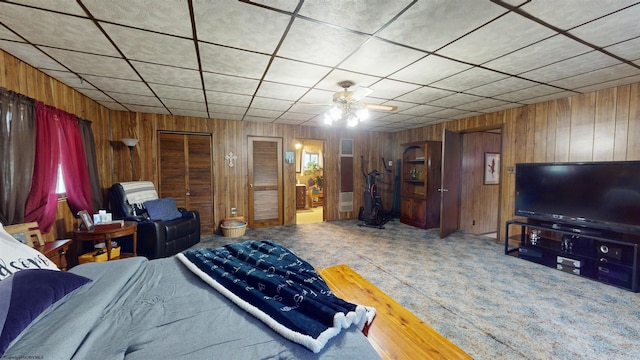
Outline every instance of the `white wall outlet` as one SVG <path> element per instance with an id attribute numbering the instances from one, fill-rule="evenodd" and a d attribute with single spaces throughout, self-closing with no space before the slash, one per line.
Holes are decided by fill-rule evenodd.
<path id="1" fill-rule="evenodd" d="M 236 215 L 237 213 L 237 208 L 233 207 L 231 209 L 231 215 Z"/>
<path id="2" fill-rule="evenodd" d="M 388 166 L 391 167 L 392 167 L 393 162 L 390 160 L 388 162 Z"/>

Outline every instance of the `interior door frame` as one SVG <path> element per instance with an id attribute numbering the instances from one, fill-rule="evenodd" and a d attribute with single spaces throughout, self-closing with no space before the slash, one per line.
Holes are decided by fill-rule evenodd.
<path id="1" fill-rule="evenodd" d="M 323 169 L 323 215 L 322 222 L 326 222 L 326 217 L 329 199 L 328 198 L 326 190 L 327 181 L 326 172 L 327 165 L 326 146 L 326 139 L 310 138 L 299 138 L 297 137 L 293 140 L 297 143 L 301 143 L 304 147 L 304 141 L 311 141 L 318 142 L 322 143 L 322 147 Z M 303 174 L 304 172 L 304 167 L 303 160 L 304 159 L 300 158 L 300 173 Z M 294 218 L 296 225 L 297 223 L 297 209 Z M 294 183 L 293 185 L 295 189 L 296 183 L 296 178 L 294 175 Z M 296 172 L 297 175 L 297 169 Z"/>
<path id="2" fill-rule="evenodd" d="M 464 142 L 464 135 L 466 134 L 478 132 L 485 132 L 491 130 L 500 130 L 500 155 L 501 159 L 500 178 L 498 194 L 497 222 L 496 226 L 498 239 L 500 238 L 502 231 L 501 223 L 502 197 L 502 192 L 504 181 L 504 175 L 508 172 L 503 169 L 505 163 L 503 154 L 504 144 L 504 124 L 496 125 L 494 125 L 463 130 L 461 131 L 456 131 L 447 129 L 443 129 L 443 144 L 442 167 L 445 168 L 445 153 L 444 149 L 445 143 L 445 132 L 448 131 L 460 134 L 460 145 L 461 149 Z M 443 238 L 449 235 L 452 231 L 447 234 L 442 229 L 442 198 L 445 192 L 441 192 L 441 222 L 440 237 Z M 458 179 L 464 178 L 465 173 L 462 173 L 462 167 L 459 165 Z M 458 224 L 457 228 L 459 229 L 460 210 L 461 211 L 460 205 L 458 202 L 458 212 L 457 216 L 458 220 Z M 458 197 L 460 197 L 461 187 L 458 185 Z M 462 153 L 461 151 L 460 161 L 462 161 Z M 444 180 L 444 170 L 442 175 Z M 441 187 L 445 186 L 441 183 Z"/>

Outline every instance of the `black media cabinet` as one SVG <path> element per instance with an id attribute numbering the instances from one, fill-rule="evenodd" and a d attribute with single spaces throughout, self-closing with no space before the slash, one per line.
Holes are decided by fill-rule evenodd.
<path id="1" fill-rule="evenodd" d="M 640 242 L 639 235 L 576 227 L 568 225 L 529 220 L 525 222 L 517 220 L 506 221 L 505 232 L 505 255 L 517 253 L 518 257 L 573 274 L 585 277 L 635 292 L 639 291 L 639 280 L 638 247 Z M 519 236 L 515 235 L 513 240 L 519 242 L 517 247 L 510 247 L 510 241 L 509 231 L 511 226 L 519 226 L 521 230 Z"/>

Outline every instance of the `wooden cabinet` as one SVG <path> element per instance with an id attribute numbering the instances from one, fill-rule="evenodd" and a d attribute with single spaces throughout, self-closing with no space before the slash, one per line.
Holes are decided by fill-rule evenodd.
<path id="1" fill-rule="evenodd" d="M 439 191 L 441 179 L 441 167 L 442 143 L 438 141 L 427 141 L 402 144 L 403 150 L 401 180 L 401 198 L 400 221 L 410 225 L 425 229 L 439 227 L 440 223 L 440 196 Z"/>
<path id="2" fill-rule="evenodd" d="M 51 242 L 47 242 L 42 246 L 35 246 L 35 249 L 43 254 L 51 261 L 61 270 L 66 270 L 68 266 L 67 257 L 69 253 L 72 242 L 70 239 L 66 239 L 62 240 L 56 240 Z"/>

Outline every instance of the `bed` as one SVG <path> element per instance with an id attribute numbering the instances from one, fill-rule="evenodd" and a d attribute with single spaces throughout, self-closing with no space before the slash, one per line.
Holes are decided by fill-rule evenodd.
<path id="1" fill-rule="evenodd" d="M 180 359 L 375 359 L 379 357 L 362 332 L 355 326 L 347 327 L 329 339 L 326 345 L 316 353 L 301 345 L 284 338 L 270 327 L 235 304 L 196 275 L 177 257 L 149 260 L 139 257 L 107 262 L 84 264 L 73 268 L 68 272 L 61 272 L 47 267 L 44 260 L 35 252 L 25 256 L 21 271 L 9 274 L 13 269 L 6 248 L 0 247 L 0 290 L 0 301 L 13 291 L 26 291 L 25 297 L 20 300 L 20 306 L 45 299 L 52 304 L 41 305 L 42 312 L 26 323 L 24 329 L 9 343 L 3 356 L 7 358 L 84 359 L 92 358 L 111 359 Z M 14 325 L 15 319 L 1 315 L 8 305 L 0 303 L 0 323 L 4 331 Z"/>

